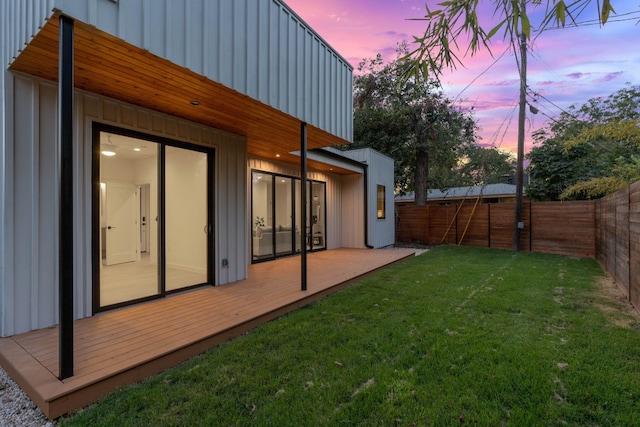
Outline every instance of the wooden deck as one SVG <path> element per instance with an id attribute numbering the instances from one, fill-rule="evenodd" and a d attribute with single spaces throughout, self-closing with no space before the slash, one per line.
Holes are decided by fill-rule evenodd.
<path id="1" fill-rule="evenodd" d="M 414 255 L 411 250 L 363 250 L 339 249 L 308 254 L 308 290 L 300 291 L 300 257 L 295 257 L 249 266 L 249 279 L 227 285 L 198 289 L 151 302 L 105 313 L 76 321 L 74 325 L 75 376 L 63 381 L 58 380 L 58 329 L 54 327 L 0 339 L 0 364 L 49 418 L 53 419 L 95 401 L 125 384 L 134 383 L 159 372 L 264 323 L 334 292 L 371 272 Z"/>

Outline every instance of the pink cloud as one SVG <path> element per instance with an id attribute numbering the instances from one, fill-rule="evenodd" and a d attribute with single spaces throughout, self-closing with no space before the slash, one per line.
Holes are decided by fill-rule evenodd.
<path id="1" fill-rule="evenodd" d="M 608 95 L 623 87 L 626 81 L 640 82 L 640 51 L 637 47 L 640 39 L 635 21 L 607 23 L 603 29 L 596 26 L 573 27 L 533 34 L 528 59 L 528 85 L 532 91 L 541 93 L 555 105 L 539 98 L 540 110 L 553 117 L 572 104 L 582 105 L 590 98 Z M 425 16 L 424 0 L 324 0 L 320 3 L 306 0 L 284 0 L 330 44 L 356 68 L 361 59 L 374 58 L 379 52 L 387 62 L 395 58 L 397 44 L 403 41 L 412 41 L 414 35 L 421 35 L 425 27 L 425 22 L 411 19 Z M 515 151 L 517 117 L 513 117 L 513 102 L 518 98 L 519 82 L 518 70 L 511 50 L 504 53 L 508 46 L 499 33 L 491 43 L 492 56 L 484 50 L 473 57 L 462 57 L 464 65 L 454 70 L 446 70 L 441 80 L 447 96 L 463 100 L 463 108 L 473 108 L 482 130 L 483 144 L 491 144 Z M 527 112 L 527 150 L 531 145 L 530 133 L 544 125 L 547 120 L 543 115 L 534 116 Z M 495 22 L 493 6 L 487 1 L 488 6 L 480 10 L 481 23 Z M 631 10 L 637 11 L 636 2 L 616 2 L 616 9 L 619 15 Z M 587 9 L 577 20 L 591 19 L 595 10 Z M 540 18 L 540 8 L 531 10 L 533 26 Z M 461 51 L 466 51 L 466 44 L 461 41 Z M 428 0 L 429 4 L 435 7 L 435 1 Z"/>
<path id="2" fill-rule="evenodd" d="M 619 77 L 624 74 L 624 71 L 616 71 L 618 72 L 614 72 L 608 73 L 596 80 L 599 83 L 611 82 L 611 81 L 615 80 Z"/>
<path id="3" fill-rule="evenodd" d="M 591 75 L 591 73 L 574 72 L 566 75 L 566 77 L 570 78 L 571 79 L 580 79 L 584 77 L 587 77 Z"/>

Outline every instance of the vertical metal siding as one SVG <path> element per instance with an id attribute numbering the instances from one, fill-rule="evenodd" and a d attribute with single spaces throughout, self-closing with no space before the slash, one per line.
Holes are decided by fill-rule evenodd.
<path id="1" fill-rule="evenodd" d="M 132 0 L 120 1 L 116 4 L 106 0 L 41 0 L 32 2 L 51 4 L 71 16 L 200 74 L 347 140 L 352 140 L 352 67 L 324 42 L 320 37 L 280 0 L 193 0 L 186 2 L 179 0 Z M 20 0 L 8 0 L 20 6 Z"/>
<path id="2" fill-rule="evenodd" d="M 0 61 L 2 61 L 2 67 L 0 67 L 0 224 L 5 224 L 5 213 L 6 209 L 5 190 L 5 160 L 6 116 L 5 111 L 7 76 L 6 65 L 8 62 L 9 23 L 8 2 L 0 2 Z M 4 301 L 6 300 L 5 289 L 5 251 L 6 233 L 4 227 L 0 227 L 0 336 L 2 336 L 3 326 Z"/>
<path id="3" fill-rule="evenodd" d="M 357 150 L 351 150 L 344 153 L 348 157 L 368 164 L 368 223 L 369 227 L 368 234 L 368 240 L 369 244 L 377 248 L 391 245 L 395 243 L 395 213 L 393 197 L 394 189 L 394 165 L 392 159 L 372 149 L 359 149 Z M 377 185 L 385 185 L 385 211 L 386 215 L 385 219 L 377 219 Z"/>
<path id="4" fill-rule="evenodd" d="M 57 324 L 57 288 L 55 282 L 57 275 L 57 207 L 58 199 L 56 157 L 56 136 L 57 87 L 49 82 L 7 72 L 13 89 L 10 94 L 11 121 L 5 134 L 14 136 L 4 141 L 2 153 L 9 156 L 1 171 L 5 192 L 3 201 L 10 210 L 4 214 L 3 241 L 3 262 L 0 316 L 0 335 L 5 336 Z M 75 100 L 76 117 L 74 163 L 75 223 L 75 270 L 76 318 L 91 316 L 91 146 L 92 122 L 96 121 L 142 132 L 215 148 L 215 159 L 216 283 L 221 284 L 246 278 L 248 259 L 246 243 L 249 234 L 246 224 L 246 143 L 244 138 L 77 90 Z M 229 266 L 222 268 L 221 258 L 229 259 Z"/>
<path id="5" fill-rule="evenodd" d="M 10 184 L 6 187 L 11 214 L 5 218 L 7 227 L 12 230 L 12 236 L 5 236 L 6 253 L 12 256 L 5 258 L 5 271 L 10 274 L 4 276 L 3 289 L 12 298 L 3 300 L 2 333 L 6 335 L 19 331 L 25 331 L 48 325 L 56 314 L 55 294 L 57 271 L 57 203 L 51 203 L 57 192 L 55 186 L 57 173 L 55 161 L 56 151 L 55 138 L 56 118 L 56 104 L 47 99 L 52 95 L 57 96 L 56 86 L 17 76 L 13 80 L 14 96 L 12 97 L 13 123 L 7 123 L 13 130 L 13 141 L 6 141 L 6 148 L 11 152 L 10 167 L 5 168 L 5 176 Z M 50 108 L 54 114 L 38 114 L 41 107 Z"/>
<path id="6" fill-rule="evenodd" d="M 54 0 L 2 0 L 1 4 L 2 22 L 0 32 L 4 46 L 1 58 L 2 62 L 2 69 L 6 69 L 12 58 L 16 57 L 21 49 L 28 43 L 45 21 L 52 13 Z"/>
<path id="7" fill-rule="evenodd" d="M 359 174 L 357 175 L 350 175 L 342 177 L 342 212 L 341 212 L 343 227 L 343 246 L 351 248 L 363 248 L 365 243 L 364 226 L 364 176 Z"/>

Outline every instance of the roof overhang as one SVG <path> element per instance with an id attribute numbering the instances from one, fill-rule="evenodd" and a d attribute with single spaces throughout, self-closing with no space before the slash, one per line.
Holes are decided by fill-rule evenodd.
<path id="1" fill-rule="evenodd" d="M 291 153 L 300 150 L 300 120 L 294 117 L 158 56 L 80 21 L 74 21 L 74 84 L 76 88 L 163 113 L 242 136 L 246 138 L 248 155 L 285 162 L 299 164 L 300 156 Z M 58 81 L 59 20 L 60 12 L 55 12 L 10 65 L 11 70 L 25 73 L 52 81 Z M 349 142 L 311 125 L 307 125 L 307 148 L 311 149 L 344 144 Z M 353 174 L 351 170 L 334 167 L 309 159 L 310 169 L 342 174 Z"/>

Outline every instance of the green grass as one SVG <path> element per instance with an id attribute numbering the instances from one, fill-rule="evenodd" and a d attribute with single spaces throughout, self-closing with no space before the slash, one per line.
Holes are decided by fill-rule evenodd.
<path id="1" fill-rule="evenodd" d="M 108 425 L 331 426 L 344 425 L 377 426 L 440 426 L 459 425 L 498 426 L 640 426 L 640 329 L 636 317 L 597 284 L 605 277 L 596 261 L 551 255 L 444 246 L 375 274 L 349 288 L 263 326 L 160 375 L 117 392 L 77 414 L 60 421 L 62 425 Z"/>

